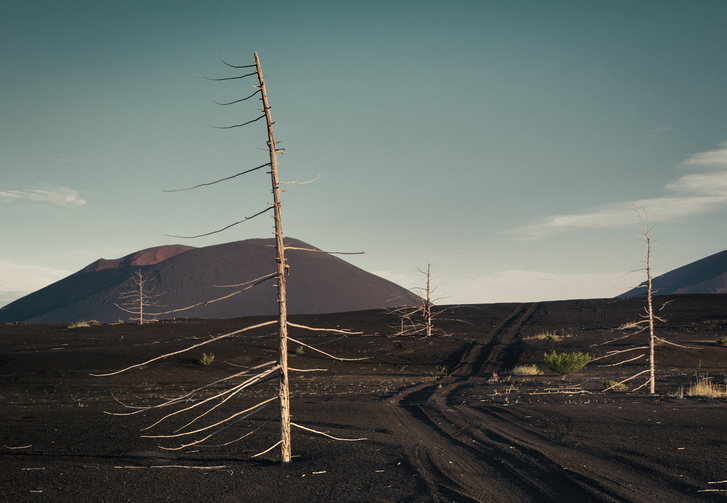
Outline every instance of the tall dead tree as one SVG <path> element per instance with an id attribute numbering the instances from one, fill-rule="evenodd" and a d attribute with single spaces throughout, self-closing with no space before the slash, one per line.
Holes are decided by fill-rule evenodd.
<path id="1" fill-rule="evenodd" d="M 651 227 L 648 212 L 645 208 L 635 207 L 641 226 L 646 245 L 646 263 L 644 269 L 646 273 L 646 281 L 638 286 L 646 288 L 646 306 L 640 320 L 626 325 L 624 329 L 634 331 L 624 336 L 603 343 L 603 345 L 622 340 L 648 331 L 648 344 L 636 346 L 621 350 L 613 350 L 597 358 L 592 359 L 591 363 L 598 360 L 607 359 L 628 352 L 642 350 L 648 350 L 648 365 L 647 369 L 618 382 L 605 389 L 604 391 L 623 386 L 623 384 L 644 374 L 649 373 L 648 380 L 633 390 L 636 391 L 648 384 L 650 394 L 655 394 L 655 347 L 658 342 L 667 344 L 686 349 L 699 349 L 673 343 L 655 335 L 655 321 L 663 322 L 665 321 L 654 313 L 651 260 L 652 253 Z M 638 356 L 610 364 L 604 365 L 609 367 L 621 365 L 638 360 L 644 357 L 647 353 L 643 353 Z M 660 308 L 664 309 L 670 302 L 666 302 Z"/>
<path id="2" fill-rule="evenodd" d="M 277 166 L 277 154 L 283 152 L 274 140 L 272 119 L 264 80 L 258 55 L 254 53 L 254 65 L 236 66 L 221 60 L 225 65 L 235 69 L 255 68 L 253 72 L 238 76 L 221 78 L 205 78 L 212 81 L 236 80 L 256 76 L 258 80 L 257 91 L 245 98 L 225 103 L 214 101 L 218 105 L 233 105 L 249 99 L 259 94 L 262 102 L 262 115 L 246 122 L 229 126 L 211 126 L 220 129 L 230 129 L 244 126 L 265 118 L 267 125 L 267 139 L 269 162 L 225 178 L 183 189 L 176 189 L 169 192 L 195 189 L 219 183 L 270 166 L 270 171 L 273 203 L 265 209 L 241 220 L 214 231 L 192 236 L 171 236 L 179 238 L 197 238 L 221 232 L 258 216 L 273 209 L 276 249 L 276 272 L 236 285 L 225 285 L 242 289 L 215 299 L 157 314 L 176 313 L 229 298 L 271 279 L 276 279 L 278 312 L 277 321 L 264 322 L 212 338 L 181 350 L 162 355 L 118 371 L 98 375 L 113 375 L 144 366 L 156 361 L 252 330 L 277 323 L 278 329 L 278 361 L 266 363 L 229 376 L 153 406 L 136 409 L 132 412 L 113 415 L 129 415 L 167 407 L 182 406 L 182 408 L 165 416 L 147 428 L 151 428 L 178 414 L 189 412 L 198 407 L 209 407 L 207 411 L 200 413 L 185 425 L 169 435 L 147 435 L 148 438 L 170 438 L 181 439 L 188 435 L 204 434 L 203 438 L 169 449 L 176 450 L 200 444 L 215 435 L 264 408 L 275 401 L 279 401 L 280 441 L 255 456 L 262 455 L 280 445 L 280 462 L 287 465 L 291 460 L 291 426 L 336 440 L 356 441 L 365 439 L 343 439 L 291 422 L 290 407 L 289 370 L 314 371 L 325 369 L 302 370 L 288 368 L 288 341 L 293 342 L 336 360 L 352 361 L 366 359 L 360 358 L 349 359 L 336 357 L 288 336 L 288 327 L 320 332 L 354 333 L 346 330 L 314 328 L 287 322 L 286 277 L 288 268 L 285 257 L 286 248 L 283 238 L 281 210 L 281 192 Z M 235 412 L 223 420 L 207 426 L 190 430 L 191 425 L 228 401 L 243 390 L 278 376 L 278 389 L 277 396 L 266 399 L 247 409 Z M 209 397 L 197 400 L 190 406 L 183 405 L 194 395 L 201 393 L 215 385 L 229 382 L 231 387 L 221 392 L 215 392 Z M 286 247 L 290 249 L 322 253 L 337 253 L 294 247 Z M 244 438 L 258 430 L 262 426 L 237 439 L 222 445 L 228 445 Z M 233 383 L 241 378 L 240 384 Z M 258 373 L 249 377 L 250 372 Z"/>
<path id="3" fill-rule="evenodd" d="M 289 463 L 291 459 L 290 416 L 290 402 L 287 349 L 288 342 L 287 325 L 286 262 L 285 262 L 280 198 L 281 192 L 277 169 L 277 149 L 273 131 L 273 124 L 264 81 L 257 52 L 255 52 L 254 56 L 262 102 L 267 124 L 268 146 L 270 161 L 273 199 L 276 245 L 276 250 L 278 305 L 279 355 L 279 389 L 281 444 L 281 463 Z"/>
<path id="4" fill-rule="evenodd" d="M 647 211 L 643 209 L 644 216 L 642 217 L 641 211 L 637 211 L 641 222 L 642 230 L 646 242 L 647 250 L 646 268 L 647 280 L 647 318 L 649 330 L 649 368 L 650 394 L 655 394 L 655 344 L 654 321 L 654 316 L 652 295 L 653 291 L 652 286 L 651 261 L 651 248 L 650 225 Z"/>

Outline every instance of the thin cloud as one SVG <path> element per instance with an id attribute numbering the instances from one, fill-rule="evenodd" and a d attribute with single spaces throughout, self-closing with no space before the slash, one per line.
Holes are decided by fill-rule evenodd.
<path id="1" fill-rule="evenodd" d="M 672 194 L 663 197 L 613 203 L 580 213 L 549 216 L 539 223 L 512 229 L 511 233 L 525 239 L 537 239 L 562 231 L 580 229 L 613 228 L 628 225 L 632 219 L 634 206 L 646 208 L 652 216 L 662 221 L 714 211 L 727 203 L 727 142 L 722 142 L 716 150 L 691 155 L 681 166 L 711 168 L 709 172 L 695 173 L 682 176 L 673 182 L 666 184 L 663 189 Z"/>
<path id="2" fill-rule="evenodd" d="M 43 202 L 63 206 L 79 206 L 83 205 L 87 202 L 80 198 L 77 191 L 66 187 L 57 187 L 52 189 L 40 189 L 12 190 L 0 191 L 0 201 L 8 203 L 19 201 Z"/>

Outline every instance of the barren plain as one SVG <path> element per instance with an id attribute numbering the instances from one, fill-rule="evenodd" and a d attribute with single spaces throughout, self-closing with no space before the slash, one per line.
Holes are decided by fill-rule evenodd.
<path id="1" fill-rule="evenodd" d="M 341 438 L 366 438 L 356 442 L 339 441 L 296 428 L 292 431 L 293 463 L 279 465 L 277 450 L 253 457 L 277 442 L 276 403 L 220 432 L 205 443 L 176 451 L 180 438 L 148 438 L 141 435 L 169 435 L 195 416 L 180 414 L 142 432 L 166 413 L 158 409 L 127 416 L 110 415 L 161 402 L 251 366 L 277 359 L 276 331 L 270 326 L 244 333 L 113 376 L 96 377 L 89 374 L 124 368 L 269 318 L 168 320 L 147 324 L 102 324 L 76 328 L 51 324 L 0 324 L 0 422 L 0 502 L 101 502 L 178 501 L 213 502 L 361 501 L 370 502 L 655 502 L 725 501 L 727 494 L 727 399 L 687 396 L 688 386 L 702 376 L 723 387 L 727 376 L 727 348 L 715 342 L 727 332 L 727 295 L 684 295 L 655 298 L 664 322 L 657 323 L 657 335 L 680 346 L 664 343 L 656 347 L 656 395 L 649 395 L 641 377 L 628 382 L 625 389 L 604 391 L 604 381 L 621 380 L 645 369 L 646 358 L 609 366 L 640 354 L 637 350 L 594 361 L 578 372 L 561 377 L 543 366 L 544 352 L 587 352 L 595 358 L 643 344 L 645 335 L 630 336 L 623 327 L 643 314 L 644 299 L 603 299 L 537 303 L 452 306 L 440 309 L 433 337 L 395 336 L 400 320 L 383 310 L 292 317 L 292 322 L 324 328 L 345 328 L 361 334 L 312 333 L 291 329 L 291 337 L 334 355 L 365 360 L 338 362 L 291 342 L 290 366 L 325 371 L 291 373 L 292 415 L 295 423 Z M 273 379 L 235 397 L 197 421 L 202 425 L 210 424 L 277 394 Z M 508 373 L 516 364 L 540 366 L 542 375 L 520 376 Z M 211 365 L 200 364 L 202 352 L 215 354 Z M 220 447 L 208 445 L 228 442 L 257 429 L 243 440 Z"/>

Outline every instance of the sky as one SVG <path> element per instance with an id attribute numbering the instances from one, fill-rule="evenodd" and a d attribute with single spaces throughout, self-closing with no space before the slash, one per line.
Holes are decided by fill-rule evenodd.
<path id="1" fill-rule="evenodd" d="M 280 178 L 287 183 L 282 203 L 284 233 L 327 251 L 366 252 L 340 258 L 410 289 L 426 284 L 422 271 L 431 263 L 434 296 L 440 304 L 522 302 L 616 296 L 643 281 L 646 247 L 636 206 L 648 212 L 655 275 L 727 249 L 727 68 L 725 64 L 727 1 L 660 0 L 372 1 L 136 1 L 115 2 L 3 0 L 0 9 L 0 306 L 38 289 L 103 258 L 114 259 L 148 247 L 179 243 L 197 247 L 273 235 L 270 212 L 213 236 L 195 239 L 173 238 L 210 232 L 264 209 L 272 198 L 265 169 L 221 184 L 183 192 L 165 192 L 223 178 L 267 162 L 266 132 L 263 121 L 242 128 L 216 129 L 258 117 L 260 102 L 253 99 L 227 108 L 212 103 L 242 98 L 254 91 L 252 78 L 219 82 L 204 79 L 241 75 L 218 59 L 237 65 L 251 64 L 258 51 L 273 115 L 275 138 L 286 151 L 279 161 Z"/>

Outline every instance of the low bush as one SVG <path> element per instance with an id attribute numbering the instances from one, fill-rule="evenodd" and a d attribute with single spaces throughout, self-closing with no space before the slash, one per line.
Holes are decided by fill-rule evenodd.
<path id="1" fill-rule="evenodd" d="M 99 325 L 99 322 L 95 320 L 91 320 L 89 321 L 81 321 L 70 324 L 67 328 L 70 329 L 80 328 L 93 326 L 95 325 Z"/>
<path id="2" fill-rule="evenodd" d="M 716 343 L 721 346 L 726 346 L 727 344 L 727 336 L 721 336 L 716 339 Z"/>
<path id="3" fill-rule="evenodd" d="M 701 377 L 687 389 L 686 395 L 691 396 L 695 396 L 715 398 L 727 397 L 727 386 L 712 383 L 708 377 Z"/>
<path id="4" fill-rule="evenodd" d="M 205 353 L 204 352 L 202 358 L 198 361 L 203 365 L 210 365 L 214 360 L 214 354 L 210 353 L 209 355 Z"/>
<path id="5" fill-rule="evenodd" d="M 537 365 L 518 365 L 513 368 L 510 373 L 513 375 L 539 375 L 543 373 Z"/>
<path id="6" fill-rule="evenodd" d="M 560 374 L 567 374 L 581 370 L 591 359 L 590 354 L 578 353 L 557 353 L 553 350 L 550 354 L 545 352 L 544 357 L 544 361 L 547 368 L 553 372 Z"/>

